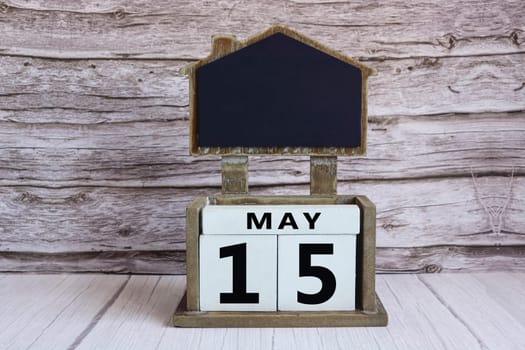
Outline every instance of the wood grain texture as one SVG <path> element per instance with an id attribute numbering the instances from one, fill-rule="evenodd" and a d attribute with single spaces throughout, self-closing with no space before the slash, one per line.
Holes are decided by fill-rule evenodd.
<path id="1" fill-rule="evenodd" d="M 379 275 L 376 288 L 381 291 L 381 297 L 385 299 L 391 321 L 384 338 L 379 340 L 378 348 L 407 349 L 418 349 L 422 348 L 435 349 L 450 349 L 459 348 L 477 349 L 477 339 L 469 332 L 468 327 L 461 323 L 413 274 L 390 279 Z M 431 320 L 440 320 L 435 323 Z"/>
<path id="2" fill-rule="evenodd" d="M 155 276 L 132 276 L 126 287 L 108 310 L 92 329 L 79 343 L 76 349 L 100 349 L 104 348 L 119 349 L 153 349 L 157 347 L 165 333 L 171 329 L 170 318 L 170 312 L 173 313 L 175 306 L 182 296 L 184 289 L 184 278 L 179 278 Z M 126 329 L 122 329 L 123 325 Z"/>
<path id="3" fill-rule="evenodd" d="M 54 273 L 78 272 L 82 273 L 95 272 L 126 274 L 176 274 L 180 275 L 186 273 L 186 255 L 184 250 L 173 250 L 169 251 L 155 250 L 140 251 L 136 250 L 130 251 L 71 251 L 52 253 L 43 253 L 27 251 L 0 251 L 0 272 Z"/>
<path id="4" fill-rule="evenodd" d="M 201 221 L 200 220 L 200 209 L 205 206 L 207 200 L 206 197 L 198 197 L 186 208 L 186 223 L 185 227 L 186 243 L 186 278 L 187 276 L 186 290 L 187 310 L 200 310 L 200 290 L 199 245 L 199 238 Z"/>
<path id="5" fill-rule="evenodd" d="M 379 247 L 377 250 L 377 271 L 380 273 L 426 273 L 457 272 L 512 271 L 523 272 L 523 262 L 525 258 L 525 246 L 521 245 L 494 246 L 492 245 L 488 246 L 468 245 L 463 246 L 457 245 L 443 245 L 441 246 L 432 246 L 407 248 Z"/>
<path id="6" fill-rule="evenodd" d="M 23 123 L 57 123 L 85 125 L 112 122 L 118 123 L 134 121 L 169 121 L 188 118 L 188 80 L 178 71 L 189 61 L 163 61 L 159 60 L 147 61 L 102 60 L 53 60 L 3 56 L 0 51 L 0 76 L 2 80 L 0 87 L 0 120 L 10 120 Z"/>
<path id="7" fill-rule="evenodd" d="M 0 122 L 0 185 L 24 185 L 54 187 L 91 186 L 134 187 L 174 187 L 219 186 L 221 165 L 218 157 L 189 157 L 187 121 L 144 122 L 96 124 L 87 126 L 63 124 L 35 124 Z M 525 175 L 525 112 L 514 113 L 412 117 L 399 117 L 371 118 L 369 128 L 369 148 L 367 157 L 348 158 L 340 157 L 338 161 L 338 179 L 345 181 L 412 179 L 435 177 L 470 177 L 472 172 L 479 176 L 497 174 L 508 176 L 513 170 L 516 177 Z M 250 157 L 249 186 L 305 183 L 309 181 L 309 163 L 307 157 Z"/>
<path id="8" fill-rule="evenodd" d="M 61 1 L 30 1 L 4 0 L 0 15 L 2 19 L 0 29 L 3 34 L 0 49 L 4 54 L 61 58 L 187 58 L 198 59 L 208 54 L 210 36 L 217 34 L 232 34 L 244 38 L 276 24 L 287 25 L 343 53 L 355 56 L 380 57 L 433 56 L 496 54 L 523 52 L 525 12 L 520 1 L 497 2 L 488 0 L 478 1 L 452 1 L 436 4 L 419 1 L 370 3 L 365 0 L 348 2 L 340 1 L 244 1 L 240 2 L 178 1 L 159 1 L 149 5 L 142 1 L 111 0 L 101 4 L 95 1 L 84 1 L 72 4 Z"/>
<path id="9" fill-rule="evenodd" d="M 75 188 L 59 190 L 36 188 L 5 187 L 1 189 L 1 219 L 2 251 L 56 252 L 95 251 L 170 250 L 184 247 L 184 228 L 185 208 L 197 192 L 192 194 L 185 190 L 152 189 L 143 191 L 105 188 Z"/>
<path id="10" fill-rule="evenodd" d="M 195 197 L 220 192 L 220 158 L 214 157 L 192 158 L 188 156 L 188 80 L 179 69 L 209 54 L 212 34 L 233 34 L 242 40 L 275 24 L 284 24 L 344 54 L 356 57 L 379 72 L 369 80 L 368 156 L 338 160 L 339 194 L 366 194 L 377 206 L 378 271 L 391 272 L 478 271 L 504 269 L 523 270 L 525 145 L 525 11 L 520 1 L 450 1 L 437 4 L 419 1 L 371 3 L 364 1 L 218 1 L 111 1 L 103 3 L 89 0 L 79 2 L 2 0 L 0 6 L 0 255 L 2 271 L 86 271 L 184 273 L 184 209 Z M 309 166 L 307 157 L 250 158 L 249 184 L 256 194 L 308 194 Z"/>
<path id="11" fill-rule="evenodd" d="M 356 203 L 360 206 L 361 222 L 360 233 L 357 238 L 357 269 L 356 288 L 359 299 L 357 299 L 357 307 L 369 312 L 374 312 L 384 306 L 378 305 L 379 301 L 374 294 L 376 283 L 376 259 L 377 227 L 376 220 L 377 212 L 375 204 L 365 196 L 356 196 Z"/>
<path id="12" fill-rule="evenodd" d="M 524 109 L 523 103 L 525 76 L 523 71 L 518 72 L 525 59 L 523 54 L 501 56 L 497 55 L 440 58 L 442 57 L 428 57 L 400 60 L 389 60 L 370 63 L 379 73 L 369 79 L 369 116 L 400 115 L 421 115 L 445 113 L 470 113 L 520 111 Z"/>
<path id="13" fill-rule="evenodd" d="M 514 305 L 514 300 L 508 298 L 504 302 L 493 300 L 492 290 L 486 289 L 483 284 L 473 276 L 466 275 L 461 280 L 447 277 L 438 280 L 432 276 L 426 276 L 418 277 L 455 316 L 458 320 L 467 325 L 471 333 L 477 338 L 481 348 L 500 348 L 517 349 L 525 347 L 525 326 L 506 310 Z M 468 321 L 474 319 L 490 319 L 490 322 L 474 323 Z M 490 276 L 483 276 L 489 280 Z"/>
<path id="14" fill-rule="evenodd" d="M 179 275 L 186 274 L 186 267 L 185 250 L 163 251 L 113 251 L 91 252 L 42 253 L 26 252 L 0 252 L 1 272 L 11 272 L 62 273 L 72 271 L 86 273 L 93 272 L 154 274 Z M 377 248 L 376 272 L 381 273 L 420 273 L 510 271 L 521 272 L 525 271 L 523 264 L 525 248 L 523 245 L 497 246 L 473 246 L 445 245 L 443 246 L 413 247 L 381 247 Z"/>
<path id="15" fill-rule="evenodd" d="M 183 297 L 173 317 L 173 322 L 176 327 L 191 328 L 310 328 L 343 327 L 383 327 L 387 325 L 388 319 L 387 314 L 379 299 L 375 304 L 378 306 L 374 312 L 360 310 L 350 311 L 312 311 L 304 312 L 296 311 L 258 312 L 254 311 L 248 312 L 211 311 L 207 312 L 197 312 L 186 309 L 186 301 Z"/>
<path id="16" fill-rule="evenodd" d="M 221 192 L 218 188 L 181 189 L 171 188 L 130 189 L 77 187 L 57 190 L 34 187 L 3 187 L 0 192 L 2 251 L 62 252 L 67 251 L 172 250 L 184 248 L 185 207 L 196 197 Z M 488 213 L 483 209 L 483 203 L 497 211 L 508 201 L 510 177 L 490 177 L 478 179 L 480 192 L 479 197 L 475 194 L 472 178 L 435 179 L 412 181 L 340 183 L 338 193 L 347 195 L 365 193 L 377 205 L 377 238 L 379 247 L 408 247 L 446 244 L 469 245 L 475 238 L 475 245 L 519 245 L 525 243 L 525 236 L 521 230 L 525 223 L 523 213 L 525 202 L 518 194 L 524 191 L 525 182 L 522 177 L 514 179 L 508 205 L 500 216 Z M 253 188 L 252 194 L 308 195 L 308 186 L 276 186 Z M 502 224 L 499 231 L 491 225 L 491 220 L 496 224 L 501 218 Z M 426 192 L 428 196 L 417 196 Z"/>
<path id="17" fill-rule="evenodd" d="M 11 275 L 0 281 L 0 295 L 3 301 L 0 307 L 1 317 L 0 346 L 4 349 L 40 349 L 44 348 L 67 349 L 74 341 L 76 336 L 86 329 L 112 296 L 126 282 L 127 276 L 94 276 L 78 275 L 74 276 L 56 275 Z"/>
<path id="18" fill-rule="evenodd" d="M 224 194 L 233 194 L 248 193 L 248 167 L 249 161 L 247 156 L 223 156 L 221 162 L 221 192 Z"/>
<path id="19" fill-rule="evenodd" d="M 518 322 L 525 326 L 525 304 L 514 305 L 511 301 L 514 300 L 519 300 L 521 294 L 525 287 L 525 279 L 523 275 L 517 274 L 513 274 L 493 273 L 489 275 L 481 274 L 471 274 L 471 276 L 476 280 L 475 283 L 481 288 L 487 291 L 490 298 L 496 302 L 508 312 Z"/>
<path id="20" fill-rule="evenodd" d="M 184 291 L 185 278 L 181 276 L 26 275 L 0 275 L 1 318 L 0 343 L 3 348 L 113 349 L 140 350 L 181 348 L 186 349 L 266 349 L 279 350 L 348 349 L 349 345 L 359 349 L 433 349 L 482 349 L 491 350 L 523 348 L 525 339 L 523 335 L 525 324 L 514 311 L 523 307 L 524 290 L 515 286 L 525 279 L 524 273 L 484 273 L 480 274 L 397 275 L 378 275 L 377 289 L 390 315 L 389 327 L 371 328 L 348 328 L 184 329 L 171 327 L 170 318 Z"/>
<path id="21" fill-rule="evenodd" d="M 333 195 L 337 194 L 337 157 L 315 156 L 310 156 L 310 195 Z"/>
<path id="22" fill-rule="evenodd" d="M 189 80 L 179 70 L 193 61 L 182 60 L 55 60 L 20 57 L 2 56 L 0 51 L 0 77 L 2 81 L 0 88 L 0 119 L 28 123 L 47 123 L 86 124 L 137 121 L 169 121 L 189 118 Z M 508 55 L 452 57 L 435 58 L 431 57 L 413 58 L 367 62 L 377 70 L 377 74 L 368 79 L 368 116 L 423 115 L 457 112 L 462 113 L 497 112 L 517 111 L 525 109 L 525 53 Z"/>
<path id="23" fill-rule="evenodd" d="M 80 271 L 98 271 L 95 260 L 85 266 L 74 263 L 76 251 L 82 259 L 82 252 L 130 252 L 123 255 L 108 253 L 107 259 L 100 256 L 100 270 L 146 272 L 154 272 L 156 263 L 160 273 L 183 273 L 181 262 L 173 264 L 173 255 L 160 252 L 158 257 L 138 252 L 136 265 L 133 251 L 175 251 L 184 249 L 184 209 L 196 196 L 219 192 L 219 188 L 178 189 L 160 188 L 141 189 L 83 187 L 60 189 L 47 189 L 36 187 L 4 187 L 0 193 L 2 206 L 2 251 L 13 253 L 3 255 L 5 269 L 9 271 L 20 269 L 24 271 L 60 270 L 60 260 L 63 259 L 64 269 L 70 268 Z M 365 193 L 378 207 L 377 221 L 378 267 L 381 271 L 395 272 L 405 271 L 434 272 L 442 270 L 454 271 L 466 269 L 481 270 L 511 269 L 518 270 L 525 268 L 519 262 L 523 259 L 525 236 L 522 232 L 525 201 L 516 194 L 523 193 L 525 184 L 522 177 L 515 177 L 510 190 L 510 177 L 493 176 L 477 179 L 479 194 L 475 192 L 473 178 L 449 178 L 412 181 L 374 182 L 342 182 L 339 187 L 340 194 Z M 253 187 L 254 194 L 308 194 L 308 185 L 296 185 L 284 187 Z M 34 251 L 53 254 L 39 256 L 50 263 L 38 265 L 31 257 Z M 501 216 L 484 210 L 483 203 L 495 211 L 501 211 Z M 27 266 L 23 267 L 24 254 L 27 254 Z M 477 250 L 475 246 L 485 246 L 484 250 Z M 98 255 L 88 255 L 88 261 Z"/>

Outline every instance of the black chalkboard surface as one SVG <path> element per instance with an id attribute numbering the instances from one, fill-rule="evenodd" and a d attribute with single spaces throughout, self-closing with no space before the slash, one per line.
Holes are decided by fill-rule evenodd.
<path id="1" fill-rule="evenodd" d="M 223 57 L 202 66 L 196 72 L 196 116 L 196 139 L 198 147 L 357 147 L 361 145 L 362 87 L 362 73 L 359 68 L 288 36 L 282 33 L 276 33 L 270 36 Z"/>

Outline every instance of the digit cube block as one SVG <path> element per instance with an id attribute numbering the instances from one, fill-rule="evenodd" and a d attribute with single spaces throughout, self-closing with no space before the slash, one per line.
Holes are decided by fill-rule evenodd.
<path id="1" fill-rule="evenodd" d="M 277 237 L 273 235 L 218 235 L 212 234 L 208 235 L 202 234 L 200 238 L 200 310 L 205 311 L 276 311 L 277 291 Z"/>
<path id="2" fill-rule="evenodd" d="M 355 310 L 356 254 L 356 237 L 353 233 L 344 235 L 283 235 L 278 237 L 278 310 L 282 311 Z"/>

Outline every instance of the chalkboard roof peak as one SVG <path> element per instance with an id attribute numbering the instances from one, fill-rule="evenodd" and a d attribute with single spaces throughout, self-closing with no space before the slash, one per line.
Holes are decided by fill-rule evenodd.
<path id="1" fill-rule="evenodd" d="M 212 50 L 209 56 L 188 65 L 182 68 L 182 73 L 190 75 L 194 74 L 194 69 L 212 62 L 234 52 L 263 40 L 276 34 L 281 33 L 300 42 L 351 65 L 358 67 L 363 73 L 365 80 L 368 76 L 376 74 L 376 69 L 364 64 L 356 59 L 342 53 L 326 46 L 317 41 L 286 26 L 282 25 L 275 25 L 255 35 L 250 37 L 243 41 L 239 41 L 234 35 L 216 35 L 212 36 Z"/>

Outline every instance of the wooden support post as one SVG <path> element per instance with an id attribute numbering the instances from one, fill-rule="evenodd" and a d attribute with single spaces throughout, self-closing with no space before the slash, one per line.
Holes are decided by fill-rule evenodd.
<path id="1" fill-rule="evenodd" d="M 239 194 L 248 193 L 248 156 L 226 156 L 222 158 L 222 194 Z"/>
<path id="2" fill-rule="evenodd" d="M 198 197 L 186 210 L 186 260 L 187 278 L 186 276 L 187 285 L 186 306 L 188 311 L 197 311 L 200 309 L 199 300 L 199 239 L 200 229 L 199 225 L 200 221 L 200 212 L 207 202 L 207 197 Z"/>
<path id="3" fill-rule="evenodd" d="M 337 194 L 337 156 L 310 156 L 310 191 L 311 195 L 333 195 Z"/>
<path id="4" fill-rule="evenodd" d="M 361 210 L 361 233 L 358 237 L 357 247 L 358 245 L 357 276 L 357 292 L 359 296 L 358 301 L 356 306 L 365 312 L 372 313 L 376 313 L 378 310 L 377 298 L 375 294 L 375 267 L 376 261 L 375 257 L 376 245 L 376 208 L 374 203 L 369 200 L 366 196 L 356 196 L 356 202 L 359 206 Z"/>

